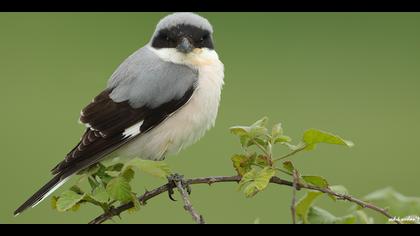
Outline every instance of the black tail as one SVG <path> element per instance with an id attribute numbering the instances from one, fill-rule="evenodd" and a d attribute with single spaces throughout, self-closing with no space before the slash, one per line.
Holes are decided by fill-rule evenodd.
<path id="1" fill-rule="evenodd" d="M 52 179 L 39 190 L 24 203 L 14 212 L 15 217 L 16 216 L 18 215 L 27 209 L 27 208 L 32 207 L 39 203 L 51 194 L 52 192 L 66 181 L 66 178 L 61 178 L 64 176 L 62 175 L 57 175 Z"/>

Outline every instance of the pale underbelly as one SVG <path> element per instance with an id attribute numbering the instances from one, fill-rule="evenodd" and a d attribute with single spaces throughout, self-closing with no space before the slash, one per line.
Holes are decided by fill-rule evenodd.
<path id="1" fill-rule="evenodd" d="M 209 129 L 214 125 L 217 114 L 220 97 L 220 89 L 216 87 L 203 89 L 205 88 L 199 86 L 188 103 L 178 111 L 173 114 L 159 125 L 148 132 L 140 135 L 129 143 L 111 155 L 115 162 L 122 159 L 137 157 L 142 159 L 155 160 L 162 160 L 168 155 L 174 154 L 198 141 L 205 133 Z"/>

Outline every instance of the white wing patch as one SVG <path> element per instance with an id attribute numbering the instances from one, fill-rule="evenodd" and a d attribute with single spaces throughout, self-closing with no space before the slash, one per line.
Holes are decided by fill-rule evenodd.
<path id="1" fill-rule="evenodd" d="M 123 132 L 123 136 L 126 137 L 132 137 L 137 135 L 140 134 L 140 128 L 143 123 L 143 121 L 140 122 L 124 130 L 126 131 Z"/>

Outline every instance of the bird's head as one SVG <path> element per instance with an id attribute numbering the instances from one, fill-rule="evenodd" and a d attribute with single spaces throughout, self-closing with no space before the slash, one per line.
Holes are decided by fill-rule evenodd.
<path id="1" fill-rule="evenodd" d="M 213 39 L 212 35 L 213 31 L 212 27 L 208 20 L 194 13 L 174 13 L 163 18 L 157 25 L 151 41 L 151 46 L 155 49 L 159 50 L 161 49 L 175 51 L 181 54 L 187 55 L 191 53 L 197 53 L 203 49 L 210 50 L 214 50 Z"/>

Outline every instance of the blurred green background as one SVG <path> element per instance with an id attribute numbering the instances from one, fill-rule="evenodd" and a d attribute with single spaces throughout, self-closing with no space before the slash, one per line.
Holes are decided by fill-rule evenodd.
<path id="1" fill-rule="evenodd" d="M 247 125 L 264 116 L 269 116 L 272 123 L 282 121 L 287 134 L 298 141 L 305 129 L 312 127 L 334 132 L 357 143 L 353 149 L 322 145 L 314 152 L 300 154 L 295 159 L 297 166 L 306 174 L 323 175 L 333 184 L 344 184 L 355 196 L 362 196 L 379 188 L 390 186 L 407 195 L 420 196 L 419 180 L 418 135 L 420 131 L 420 14 L 416 13 L 202 13 L 214 25 L 216 49 L 225 65 L 225 83 L 217 124 L 201 141 L 178 155 L 167 159 L 172 169 L 189 177 L 234 174 L 230 160 L 232 154 L 240 151 L 239 141 L 227 131 L 231 125 Z M 85 128 L 77 123 L 80 110 L 104 87 L 109 76 L 128 55 L 148 42 L 156 24 L 167 13 L 0 13 L 0 78 L 1 84 L 0 103 L 1 107 L 0 126 L 1 160 L 0 184 L 1 188 L 0 223 L 86 223 L 100 213 L 99 209 L 84 206 L 78 213 L 59 213 L 51 209 L 48 199 L 15 219 L 12 215 L 13 210 L 50 178 L 49 171 L 78 141 Z M 246 199 L 235 184 L 217 184 L 210 186 L 193 186 L 192 200 L 197 210 L 203 214 L 208 223 L 252 223 L 257 219 L 262 223 L 291 223 L 290 210 L 291 188 L 274 186 L 252 199 Z M 165 194 L 151 201 L 136 214 L 122 214 L 122 223 L 192 223 L 190 216 L 182 208 L 181 201 L 170 202 Z M 136 180 L 136 190 L 141 193 L 164 182 L 138 173 Z M 343 215 L 346 204 L 342 203 L 328 204 L 326 208 Z"/>

